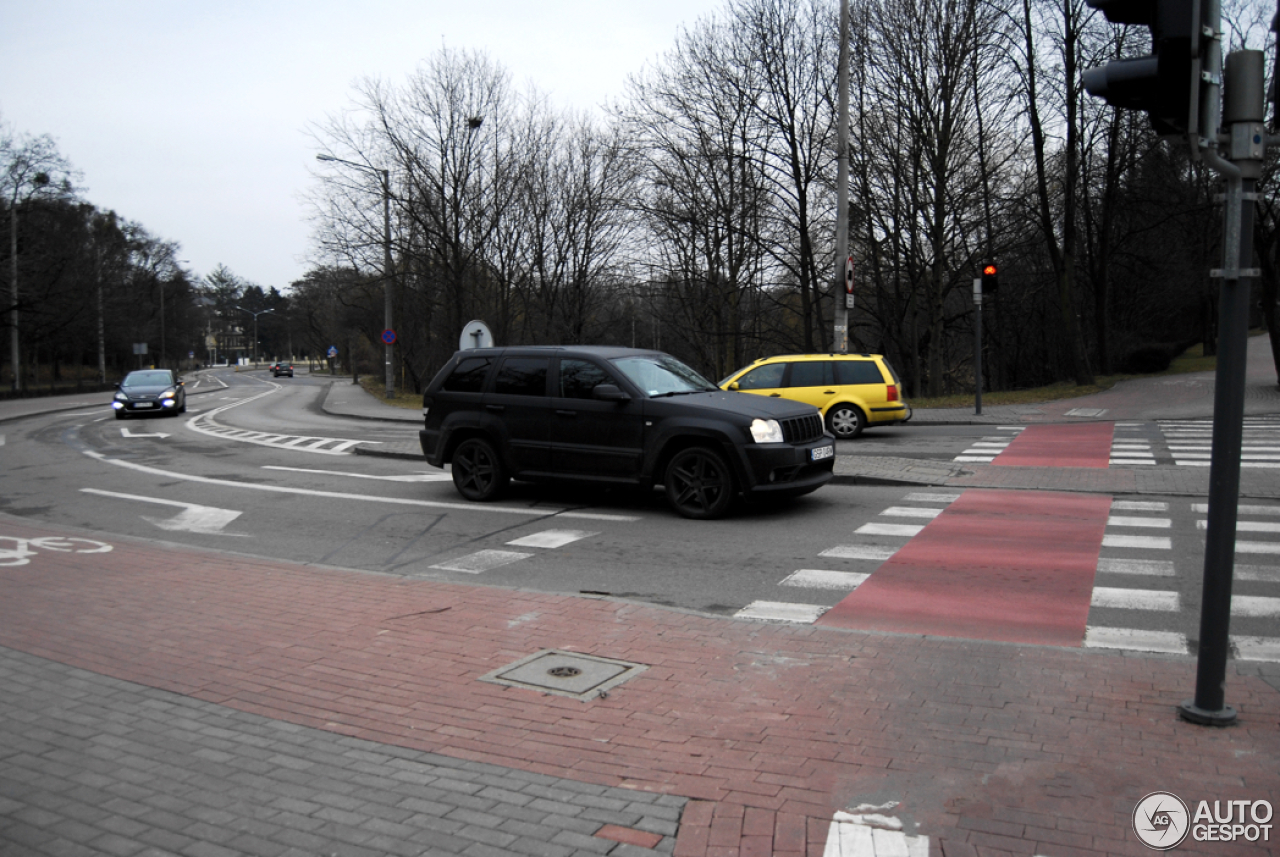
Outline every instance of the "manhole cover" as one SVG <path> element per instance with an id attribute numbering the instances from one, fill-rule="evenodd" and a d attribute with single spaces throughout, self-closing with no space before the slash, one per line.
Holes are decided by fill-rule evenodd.
<path id="1" fill-rule="evenodd" d="M 482 676 L 482 681 L 581 699 L 593 698 L 615 687 L 648 668 L 644 665 L 585 654 L 552 650 L 544 650 Z"/>
<path id="2" fill-rule="evenodd" d="M 559 666 L 547 670 L 548 675 L 557 678 L 571 678 L 581 674 L 581 670 L 575 667 L 567 666 Z"/>

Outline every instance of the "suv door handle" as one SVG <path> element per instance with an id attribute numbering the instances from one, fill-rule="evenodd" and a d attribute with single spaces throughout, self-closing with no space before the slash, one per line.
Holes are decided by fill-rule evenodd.
<path id="1" fill-rule="evenodd" d="M 774 394 L 770 394 L 770 397 L 775 397 L 773 398 L 781 397 L 781 394 L 777 393 L 772 393 Z"/>
<path id="2" fill-rule="evenodd" d="M 832 390 L 826 390 L 828 391 L 824 391 L 823 395 L 834 395 L 836 391 Z"/>
<path id="3" fill-rule="evenodd" d="M 557 409 L 555 413 L 561 416 L 572 417 L 576 417 L 577 413 L 576 411 L 572 410 Z"/>
<path id="4" fill-rule="evenodd" d="M 484 407 L 488 410 L 496 412 L 501 412 L 505 410 L 504 406 L 496 404 L 488 404 Z"/>

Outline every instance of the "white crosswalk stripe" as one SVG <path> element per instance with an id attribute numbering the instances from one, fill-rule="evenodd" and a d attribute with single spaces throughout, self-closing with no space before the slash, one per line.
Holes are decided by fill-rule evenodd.
<path id="1" fill-rule="evenodd" d="M 430 566 L 431 569 L 472 574 L 478 574 L 532 557 L 535 553 L 490 549 L 486 549 L 450 559 Z M 553 529 L 530 534 L 507 542 L 508 546 L 553 550 L 581 540 L 597 536 L 600 532 L 590 531 Z"/>
<path id="2" fill-rule="evenodd" d="M 975 441 L 971 442 L 968 449 L 954 458 L 954 462 L 983 463 L 991 463 L 1017 436 L 1024 428 L 1020 426 L 1014 427 L 1000 426 L 996 430 L 1012 433 L 1008 435 L 987 436 Z"/>

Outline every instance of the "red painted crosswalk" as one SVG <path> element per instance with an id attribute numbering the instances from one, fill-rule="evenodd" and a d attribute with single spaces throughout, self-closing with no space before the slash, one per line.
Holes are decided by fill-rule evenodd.
<path id="1" fill-rule="evenodd" d="M 1108 468 L 1115 424 L 1108 422 L 1067 425 L 1039 425 L 1026 427 L 991 463 L 995 465 L 1008 466 L 1067 467 Z"/>
<path id="2" fill-rule="evenodd" d="M 1052 645 L 1079 646 L 1083 641 L 1098 558 L 1112 500 L 1109 496 L 1044 492 L 970 490 L 960 496 L 846 598 L 822 616 L 817 624 L 858 629 Z"/>

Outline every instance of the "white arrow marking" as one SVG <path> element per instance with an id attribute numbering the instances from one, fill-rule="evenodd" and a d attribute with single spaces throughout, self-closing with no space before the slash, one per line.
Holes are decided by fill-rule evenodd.
<path id="1" fill-rule="evenodd" d="M 166 438 L 171 435 L 164 433 L 143 433 L 133 434 L 128 427 L 121 427 L 121 433 L 123 437 L 132 438 Z"/>
<path id="2" fill-rule="evenodd" d="M 180 507 L 183 511 L 170 519 L 160 519 L 144 516 L 143 519 L 162 529 L 169 531 L 187 531 L 205 534 L 210 534 L 242 536 L 245 534 L 225 533 L 222 529 L 240 516 L 240 511 L 120 493 L 84 487 L 81 492 L 116 498 L 163 505 Z"/>

